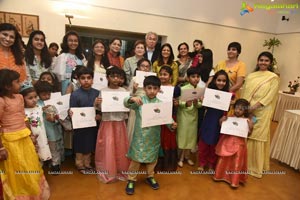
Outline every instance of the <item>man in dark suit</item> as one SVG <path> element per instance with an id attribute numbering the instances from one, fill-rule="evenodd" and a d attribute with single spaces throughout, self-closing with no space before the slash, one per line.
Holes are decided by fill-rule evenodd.
<path id="1" fill-rule="evenodd" d="M 145 37 L 146 49 L 146 51 L 144 55 L 144 58 L 146 58 L 151 61 L 152 64 L 158 57 L 160 52 L 158 51 L 160 50 L 155 48 L 158 40 L 158 35 L 154 32 L 148 32 Z"/>

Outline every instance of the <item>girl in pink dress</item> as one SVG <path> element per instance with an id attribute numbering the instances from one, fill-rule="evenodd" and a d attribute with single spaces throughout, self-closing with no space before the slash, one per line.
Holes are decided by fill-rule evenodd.
<path id="1" fill-rule="evenodd" d="M 230 186 L 234 188 L 238 187 L 240 182 L 245 184 L 247 177 L 247 146 L 246 139 L 241 137 L 230 135 L 225 134 L 221 134 L 220 138 L 216 147 L 216 154 L 219 156 L 215 170 L 215 173 L 213 177 L 214 181 L 224 181 L 230 184 Z M 234 105 L 234 117 L 238 117 L 244 118 L 248 117 L 248 110 L 250 105 L 248 101 L 244 99 L 238 99 Z M 253 121 L 248 119 L 249 134 L 253 128 Z M 227 120 L 227 116 L 223 116 L 220 120 L 220 125 L 222 122 Z"/>
<path id="2" fill-rule="evenodd" d="M 127 180 L 127 176 L 124 172 L 128 170 L 129 164 L 129 160 L 126 156 L 129 148 L 128 138 L 127 136 L 125 120 L 128 118 L 128 114 L 124 112 L 102 112 L 102 120 L 99 129 L 96 143 L 95 160 L 97 175 L 101 182 L 105 183 L 109 183 L 114 182 L 118 180 Z M 112 67 L 108 67 L 106 71 L 108 82 L 108 87 L 101 90 L 101 93 L 106 92 L 126 92 L 126 90 L 119 86 L 120 82 L 120 78 L 122 74 L 122 69 L 114 66 Z M 102 98 L 96 98 L 95 103 L 95 107 L 101 108 Z"/>

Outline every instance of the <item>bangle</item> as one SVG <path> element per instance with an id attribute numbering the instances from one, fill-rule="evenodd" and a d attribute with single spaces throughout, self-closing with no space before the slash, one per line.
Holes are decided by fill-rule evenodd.
<path id="1" fill-rule="evenodd" d="M 5 147 L 2 147 L 1 146 L 0 151 L 5 150 Z"/>

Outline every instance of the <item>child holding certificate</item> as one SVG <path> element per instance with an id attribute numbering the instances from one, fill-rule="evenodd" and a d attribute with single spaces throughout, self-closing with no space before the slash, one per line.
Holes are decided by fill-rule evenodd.
<path id="1" fill-rule="evenodd" d="M 136 71 L 138 70 L 140 71 L 149 72 L 151 67 L 151 64 L 149 60 L 145 58 L 141 58 L 137 63 L 137 68 L 134 73 L 134 75 L 130 82 L 129 86 L 129 90 L 130 90 L 132 96 L 140 96 L 145 95 L 145 90 L 144 92 L 143 86 L 139 86 L 137 82 L 136 84 Z"/>
<path id="2" fill-rule="evenodd" d="M 73 150 L 76 156 L 75 159 L 75 163 L 77 168 L 80 173 L 85 174 L 92 173 L 94 170 L 91 164 L 91 159 L 92 154 L 95 150 L 96 141 L 97 133 L 97 127 L 96 126 L 84 128 L 74 129 L 73 142 Z M 99 96 L 99 91 L 93 88 L 92 88 L 94 72 L 89 68 L 76 66 L 80 68 L 77 73 L 79 84 L 80 82 L 80 88 L 73 92 L 70 97 L 70 110 L 75 107 L 93 107 L 95 99 Z M 72 111 L 69 113 L 72 118 Z"/>
<path id="3" fill-rule="evenodd" d="M 217 155 L 215 153 L 215 148 L 217 143 L 218 143 L 220 131 L 221 125 L 220 127 L 219 121 L 222 116 L 226 114 L 224 111 L 213 108 L 207 107 L 205 115 L 200 130 L 200 138 L 198 144 L 199 161 L 199 165 L 198 170 L 202 171 L 206 167 L 208 167 L 210 171 L 213 171 L 215 167 L 217 159 Z M 227 92 L 229 91 L 229 79 L 227 73 L 223 70 L 219 70 L 214 76 L 212 82 L 208 86 L 208 88 L 222 91 Z"/>
<path id="4" fill-rule="evenodd" d="M 60 172 L 60 167 L 61 163 L 64 159 L 64 148 L 63 135 L 62 128 L 58 120 L 58 112 L 54 105 L 46 105 L 45 106 L 44 101 L 49 100 L 51 96 L 51 92 L 53 91 L 53 86 L 49 83 L 46 81 L 38 81 L 35 85 L 35 89 L 38 96 L 39 96 L 38 105 L 42 107 L 44 114 L 43 113 L 44 119 L 44 123 L 48 140 L 48 142 L 50 149 L 52 157 L 51 166 L 51 170 L 53 175 L 61 173 Z"/>
<path id="5" fill-rule="evenodd" d="M 245 184 L 247 177 L 247 146 L 246 139 L 242 137 L 235 136 L 233 135 L 221 134 L 220 139 L 216 147 L 216 154 L 219 156 L 214 175 L 213 179 L 216 181 L 224 181 L 230 184 L 234 188 L 238 187 L 240 182 Z M 249 113 L 248 114 L 248 110 L 250 105 L 248 101 L 244 99 L 238 99 L 233 106 L 234 110 L 234 117 L 243 118 L 247 118 Z M 250 134 L 253 128 L 253 124 L 252 120 L 247 119 Z M 220 120 L 220 124 L 228 118 L 224 115 Z"/>
<path id="6" fill-rule="evenodd" d="M 163 155 L 159 157 L 155 170 L 158 171 L 176 171 L 178 158 L 177 157 L 177 147 L 176 136 L 176 132 L 169 130 L 170 129 L 166 125 L 162 125 L 161 128 L 161 146 Z M 172 87 L 171 81 L 172 79 L 172 69 L 168 66 L 163 65 L 161 68 L 158 75 L 159 78 L 162 86 L 168 86 Z M 175 110 L 173 106 L 173 119 L 175 119 Z M 175 100 L 173 100 L 174 104 L 179 101 L 174 99 Z M 173 99 L 174 97 L 175 93 L 173 90 Z M 172 99 L 170 103 L 171 105 L 172 101 Z"/>
<path id="7" fill-rule="evenodd" d="M 128 97 L 124 99 L 124 105 L 127 107 L 135 110 L 136 114 L 135 128 L 134 129 L 133 138 L 127 155 L 131 160 L 130 165 L 128 171 L 128 182 L 125 190 L 128 195 L 132 195 L 134 192 L 134 187 L 140 167 L 140 163 L 146 163 L 147 170 L 147 174 L 146 183 L 150 185 L 152 189 L 156 190 L 159 189 L 159 185 L 154 178 L 154 169 L 156 165 L 157 161 L 160 144 L 160 137 L 161 127 L 160 125 L 142 128 L 142 104 L 157 103 L 161 102 L 156 96 L 160 89 L 161 82 L 158 77 L 154 76 L 147 76 L 144 80 L 143 84 L 146 95 L 139 97 Z M 174 130 L 178 126 L 174 121 L 172 125 L 168 125 L 170 129 Z"/>
<path id="8" fill-rule="evenodd" d="M 179 151 L 179 157 L 178 166 L 183 168 L 183 162 L 185 158 L 188 164 L 192 166 L 194 163 L 190 158 L 190 152 L 195 146 L 197 142 L 197 136 L 198 110 L 201 106 L 201 102 L 200 99 L 192 99 L 187 101 L 179 100 L 179 106 L 177 112 L 177 120 L 178 124 L 177 135 L 177 140 Z M 199 70 L 195 67 L 187 69 L 187 79 L 189 83 L 185 85 L 180 88 L 182 95 L 182 91 L 185 90 L 197 88 L 197 86 L 200 80 Z"/>
<path id="9" fill-rule="evenodd" d="M 142 86 L 139 86 L 137 82 L 136 84 L 136 76 L 131 79 L 129 86 L 130 94 L 132 96 L 141 96 L 145 95 L 145 92 Z M 133 109 L 130 109 L 130 111 L 127 126 L 127 132 L 128 136 L 129 144 L 131 143 L 133 133 L 134 125 L 136 117 L 135 112 Z M 136 74 L 136 70 L 147 72 L 149 72 L 151 67 L 151 64 L 149 60 L 145 58 L 141 58 L 137 63 L 137 69 L 135 70 L 134 75 L 137 75 Z"/>
<path id="10" fill-rule="evenodd" d="M 128 171 L 129 161 L 126 155 L 129 147 L 125 121 L 128 117 L 128 114 L 125 112 L 102 112 L 102 120 L 98 132 L 95 155 L 95 162 L 97 173 L 98 178 L 104 183 L 109 183 L 114 182 L 118 180 L 126 180 L 127 175 L 121 172 Z M 107 67 L 106 73 L 108 82 L 108 87 L 101 90 L 101 91 L 114 92 L 126 92 L 126 89 L 119 86 L 120 82 L 120 78 L 122 74 L 122 69 L 114 66 Z M 95 107 L 101 108 L 102 98 L 97 98 L 95 102 Z"/>
<path id="11" fill-rule="evenodd" d="M 21 86 L 20 93 L 23 97 L 24 99 L 25 110 L 25 114 L 28 119 L 29 124 L 33 135 L 37 137 L 38 150 L 38 154 L 41 162 L 43 165 L 43 161 L 46 161 L 51 159 L 52 158 L 50 150 L 48 143 L 45 126 L 44 124 L 44 120 L 42 107 L 37 104 L 38 98 L 37 94 L 35 90 L 31 84 L 30 83 L 28 84 L 24 84 Z"/>

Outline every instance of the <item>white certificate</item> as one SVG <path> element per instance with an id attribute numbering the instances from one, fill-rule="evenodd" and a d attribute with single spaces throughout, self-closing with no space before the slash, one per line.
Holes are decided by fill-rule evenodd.
<path id="1" fill-rule="evenodd" d="M 100 73 L 95 72 L 94 75 L 93 83 L 92 87 L 98 90 L 100 90 L 108 86 L 108 82 L 106 76 L 106 74 Z"/>
<path id="2" fill-rule="evenodd" d="M 249 130 L 249 125 L 248 127 L 247 119 L 243 118 L 232 117 L 228 117 L 227 120 L 222 123 L 221 130 L 220 132 L 224 134 L 247 138 Z"/>
<path id="3" fill-rule="evenodd" d="M 146 72 L 137 70 L 136 73 L 136 81 L 134 82 L 138 83 L 138 87 L 141 88 L 143 88 L 143 82 L 145 78 L 146 77 L 152 75 L 157 76 L 157 74 L 153 72 Z"/>
<path id="4" fill-rule="evenodd" d="M 55 106 L 58 111 L 59 115 L 59 118 L 63 120 L 67 117 L 68 113 L 70 98 L 70 94 L 68 94 L 55 98 L 50 98 L 49 100 L 45 101 L 44 102 L 45 105 L 51 105 Z"/>
<path id="5" fill-rule="evenodd" d="M 229 109 L 230 104 L 232 95 L 232 93 L 226 92 L 223 91 L 206 88 L 202 105 L 204 106 L 213 108 L 221 110 L 228 111 Z"/>
<path id="6" fill-rule="evenodd" d="M 173 97 L 174 87 L 172 86 L 162 86 L 161 85 L 160 90 L 157 94 L 157 98 L 163 102 L 173 102 Z"/>
<path id="7" fill-rule="evenodd" d="M 61 95 L 62 97 L 61 92 L 53 92 L 55 93 L 51 93 L 51 99 L 55 99 L 61 97 Z"/>
<path id="8" fill-rule="evenodd" d="M 73 129 L 85 128 L 90 127 L 94 127 L 96 126 L 95 113 L 95 108 L 93 107 L 84 107 L 76 108 L 78 107 L 74 107 L 70 109 L 73 113 L 72 117 L 72 121 Z"/>
<path id="9" fill-rule="evenodd" d="M 180 99 L 182 101 L 187 101 L 191 100 L 198 99 L 203 96 L 205 89 L 206 88 L 195 88 L 193 89 L 189 89 L 181 90 Z"/>
<path id="10" fill-rule="evenodd" d="M 130 96 L 129 92 L 117 91 L 116 92 L 112 91 L 101 91 L 102 100 L 101 109 L 102 112 L 129 112 L 129 109 L 124 106 L 123 102 L 126 97 Z"/>
<path id="11" fill-rule="evenodd" d="M 166 124 L 170 124 L 173 122 L 172 117 L 172 106 L 170 106 L 170 102 L 163 102 L 159 103 L 153 103 L 143 104 L 142 107 L 142 128 L 147 127 L 153 126 Z"/>

